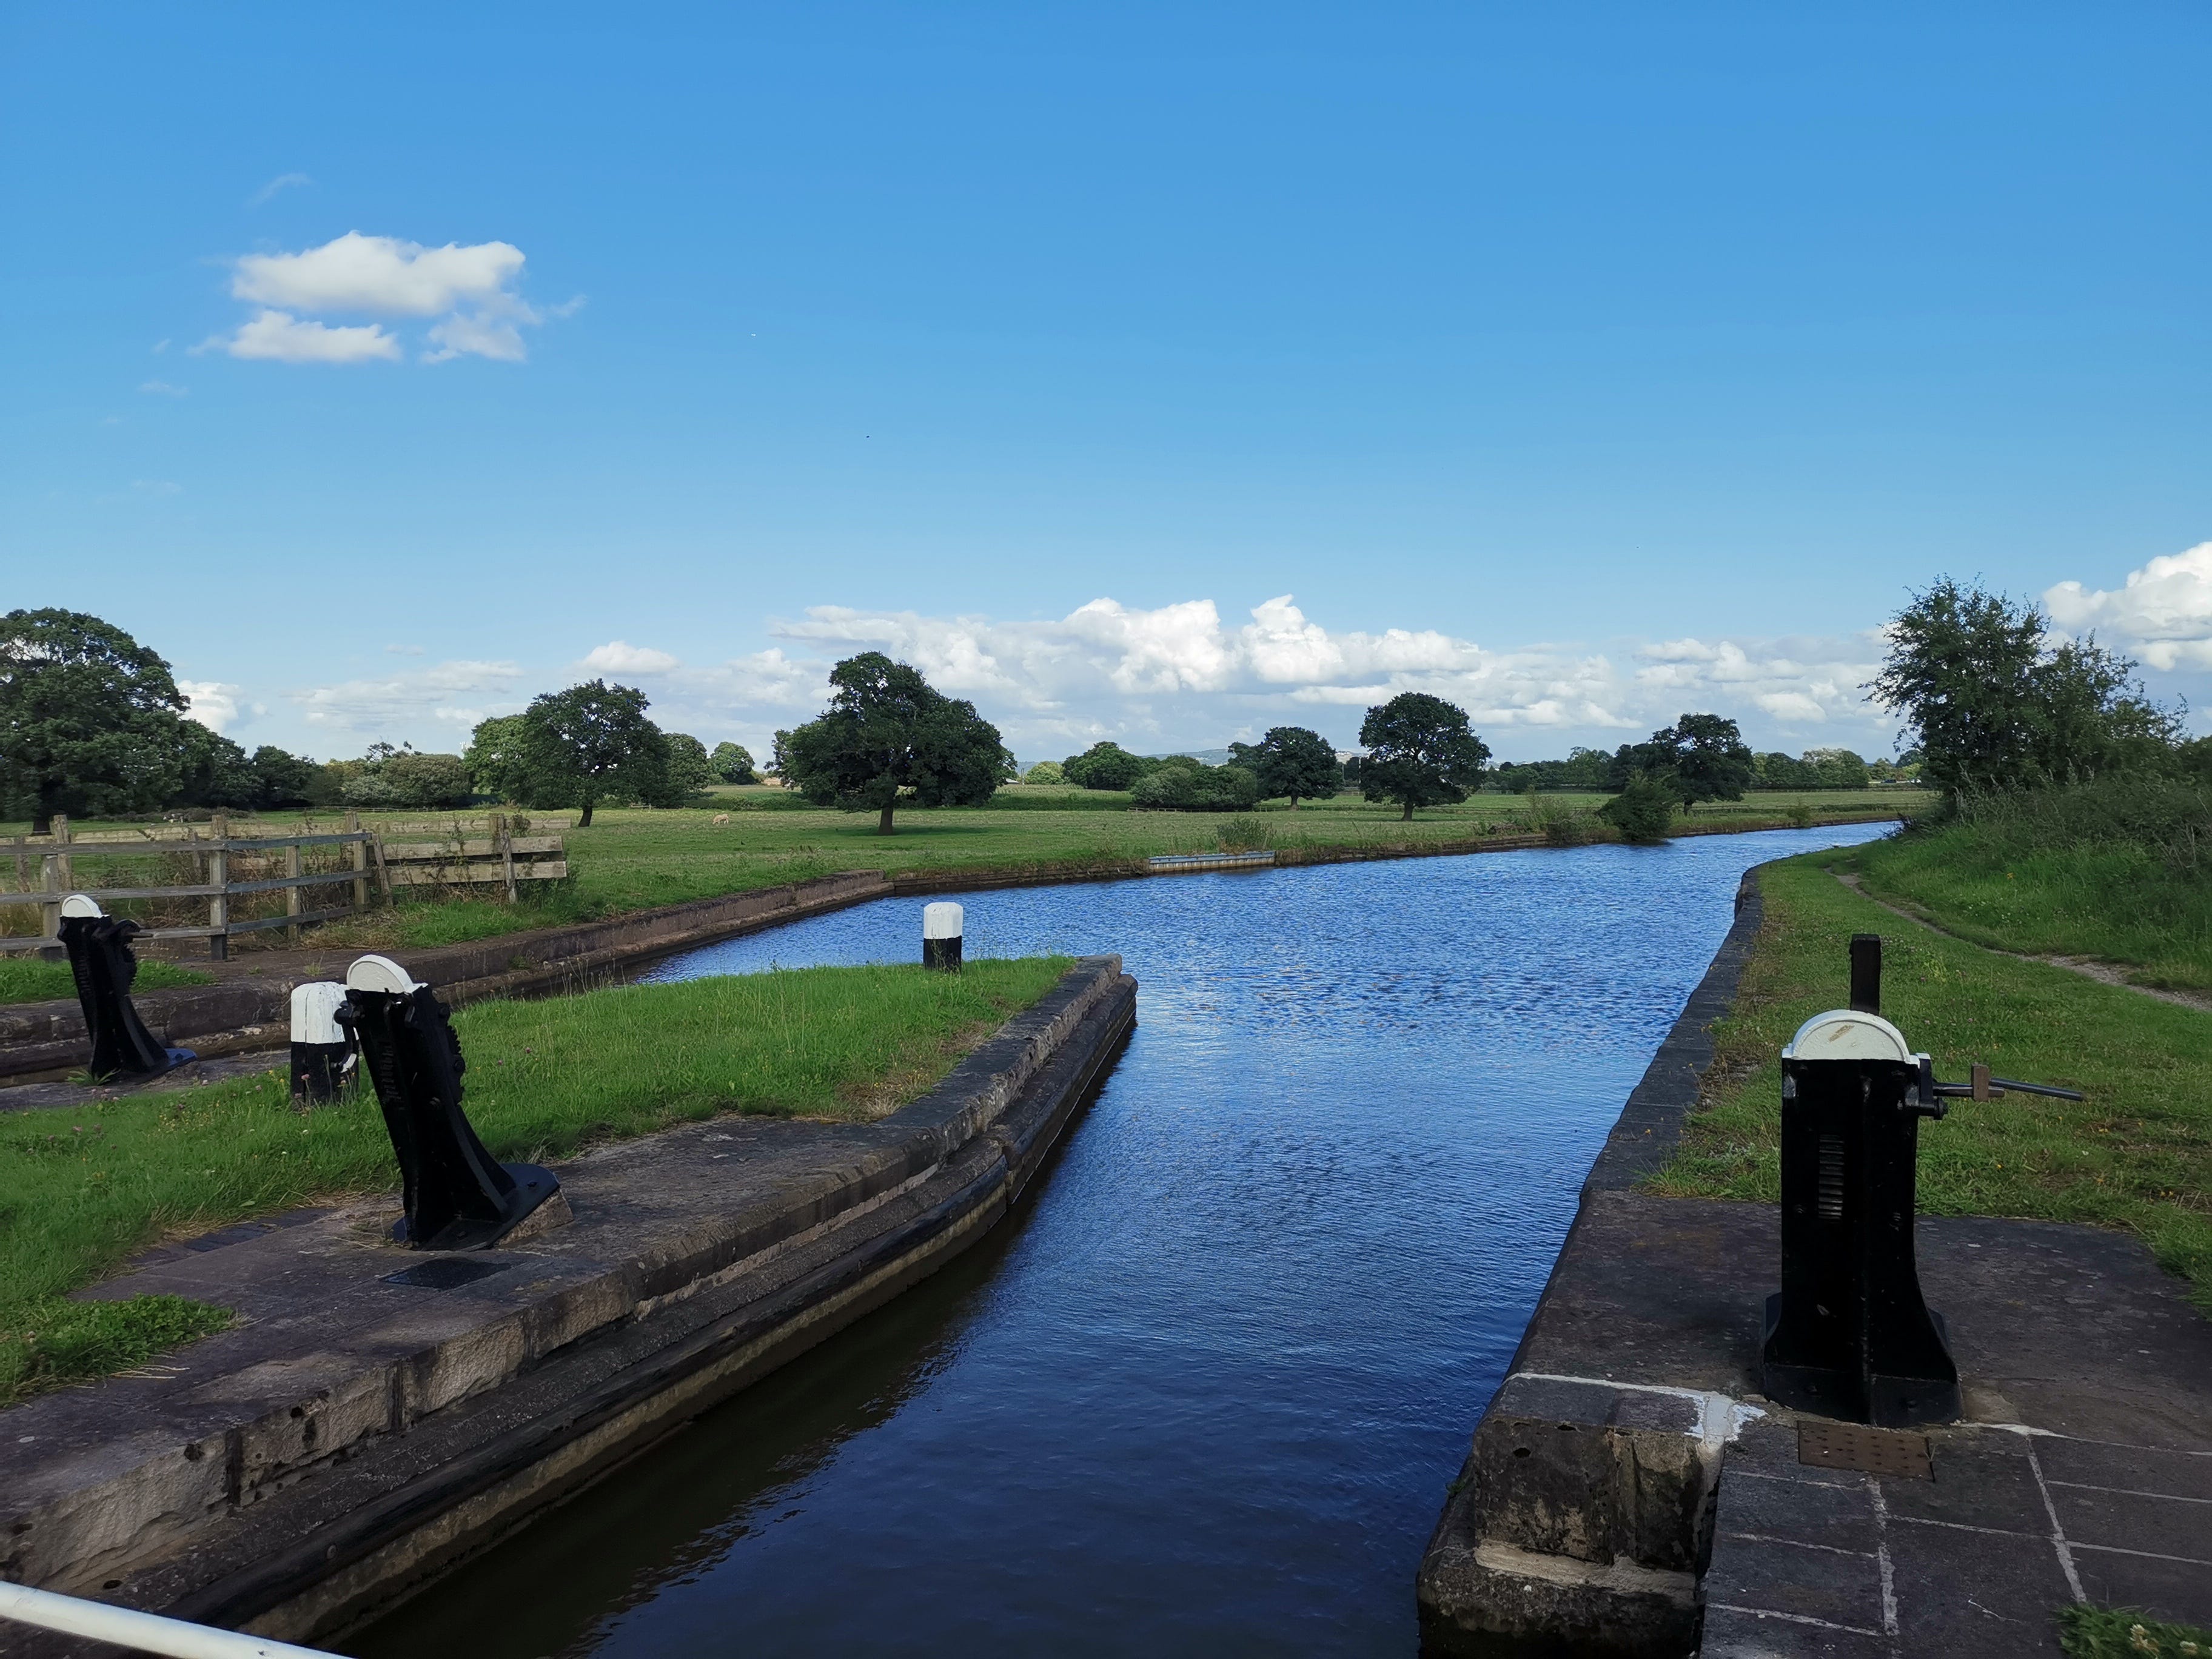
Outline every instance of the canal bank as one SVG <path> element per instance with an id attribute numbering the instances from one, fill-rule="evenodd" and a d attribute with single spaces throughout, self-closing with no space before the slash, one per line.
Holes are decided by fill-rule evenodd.
<path id="1" fill-rule="evenodd" d="M 562 994 L 621 979 L 672 956 L 889 896 L 915 896 L 1156 878 L 1159 871 L 1140 860 L 1053 864 L 1018 863 L 1006 869 L 937 872 L 850 872 L 580 923 L 502 934 L 448 946 L 388 949 L 418 980 L 438 985 L 451 1006 L 495 998 Z M 301 982 L 340 978 L 357 949 L 311 945 L 302 950 L 252 951 L 224 963 L 194 963 L 216 982 L 144 993 L 134 1000 L 149 1030 L 166 1045 L 191 1048 L 203 1060 L 150 1085 L 168 1090 L 279 1063 L 275 1056 L 287 1039 L 290 991 Z M 86 1032 L 78 1003 L 65 1000 L 0 1006 L 0 1110 L 94 1103 L 116 1091 L 81 1087 L 66 1080 L 85 1063 Z M 1518 852 L 1567 847 L 1536 834 L 1461 841 L 1288 848 L 1271 855 L 1283 868 Z M 1683 826 L 1682 836 L 1770 833 L 1716 823 Z M 1892 821 L 1859 817 L 1838 822 L 1853 826 Z"/>
<path id="2" fill-rule="evenodd" d="M 2084 1600 L 2200 1624 L 2212 1620 L 2212 1329 L 2134 1238 L 2088 1226 L 1963 1217 L 1920 1218 L 1915 1236 L 1922 1285 L 1949 1322 L 1966 1408 L 1958 1424 L 1837 1439 L 1827 1420 L 1787 1411 L 1759 1393 L 1761 1309 L 1778 1281 L 1779 1228 L 1773 1206 L 1653 1196 L 1637 1188 L 1670 1159 L 1713 1054 L 1710 1026 L 1729 1008 L 1762 918 L 1756 871 L 1746 875 L 1735 926 L 1624 1109 L 1583 1188 L 1574 1223 L 1505 1376 L 1485 1409 L 1418 1574 L 1425 1649 L 1437 1653 L 1702 1656 L 2059 1654 L 2057 1609 Z"/>
<path id="3" fill-rule="evenodd" d="M 936 1271 L 1007 1214 L 1128 1036 L 1136 988 L 1115 957 L 1092 957 L 972 1053 L 931 1093 L 875 1123 L 810 1124 L 723 1118 L 605 1149 L 561 1167 L 567 1211 L 486 1252 L 426 1257 L 388 1243 L 389 1202 L 289 1217 L 179 1250 L 100 1288 L 102 1297 L 166 1291 L 234 1307 L 242 1323 L 164 1364 L 12 1408 L 0 1456 L 0 1571 L 18 1582 L 299 1639 L 343 1627 L 600 1474 L 684 1420 Z"/>
<path id="4" fill-rule="evenodd" d="M 963 893 L 970 953 L 1028 957 L 1110 937 L 1145 988 L 1145 1021 L 1023 1213 L 947 1270 L 745 1393 L 346 1643 L 362 1659 L 398 1659 L 438 1643 L 489 1659 L 587 1653 L 601 1659 L 704 1659 L 741 1637 L 749 1653 L 1412 1654 L 1420 1640 L 1410 1583 L 1473 1423 L 1504 1373 L 1573 1216 L 1578 1182 L 1727 930 L 1743 867 L 1863 831 L 1701 837 L 1653 849 L 1608 847 Z M 665 978 L 906 958 L 917 906 L 902 900 L 860 906 L 664 963 Z"/>

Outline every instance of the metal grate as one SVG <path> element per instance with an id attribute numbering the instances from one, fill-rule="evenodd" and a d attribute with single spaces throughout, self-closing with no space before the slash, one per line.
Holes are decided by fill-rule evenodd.
<path id="1" fill-rule="evenodd" d="M 1802 1421 L 1798 1430 L 1798 1458 L 1801 1464 L 1820 1468 L 1849 1470 L 1907 1479 L 1933 1480 L 1929 1442 L 1924 1435 L 1831 1420 Z"/>
<path id="2" fill-rule="evenodd" d="M 1818 1142 L 1818 1212 L 1825 1219 L 1841 1219 L 1844 1212 L 1845 1172 L 1845 1149 L 1841 1137 L 1822 1134 Z"/>

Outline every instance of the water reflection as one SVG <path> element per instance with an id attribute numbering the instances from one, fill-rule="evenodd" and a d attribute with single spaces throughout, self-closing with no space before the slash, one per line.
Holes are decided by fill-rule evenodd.
<path id="1" fill-rule="evenodd" d="M 1606 848 L 966 894 L 969 954 L 1119 949 L 1141 981 L 1140 1029 L 1024 1215 L 939 1277 L 759 1385 L 399 1612 L 351 1647 L 362 1656 L 798 1654 L 1411 1652 L 1413 1567 L 1470 1426 L 1517 1340 L 1605 1130 L 1727 927 L 1738 872 L 1759 860 L 1880 833 L 1875 828 L 1697 838 L 1652 851 Z M 920 904 L 890 900 L 692 953 L 659 969 L 660 978 L 917 956 Z"/>

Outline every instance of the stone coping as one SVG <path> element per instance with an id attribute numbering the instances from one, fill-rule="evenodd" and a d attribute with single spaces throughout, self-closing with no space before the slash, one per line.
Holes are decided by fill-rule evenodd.
<path id="1" fill-rule="evenodd" d="M 570 1219 L 479 1253 L 415 1253 L 389 1242 L 394 1198 L 274 1218 L 159 1253 L 89 1296 L 171 1292 L 234 1308 L 240 1323 L 134 1372 L 0 1411 L 0 1571 L 16 1582 L 228 1623 L 270 1617 L 301 1636 L 387 1598 L 393 1578 L 425 1571 L 405 1541 L 441 1510 L 441 1499 L 388 1515 L 392 1490 L 432 1487 L 491 1441 L 462 1420 L 538 1391 L 532 1423 L 568 1412 L 583 1385 L 560 1376 L 580 1367 L 636 1433 L 659 1432 L 650 1402 L 671 1386 L 668 1352 L 690 1344 L 734 1386 L 857 1315 L 1006 1212 L 1133 1019 L 1134 988 L 1115 956 L 1085 957 L 1036 1005 L 1010 1020 L 925 1097 L 871 1124 L 722 1118 L 599 1149 L 558 1167 Z M 332 1538 L 328 1554 L 275 1571 L 266 1565 L 307 1534 Z M 343 1568 L 359 1578 L 332 1601 L 313 1602 L 315 1583 Z M 750 1346 L 735 1371 L 714 1346 L 737 1328 Z M 564 1435 L 540 1427 L 534 1445 L 549 1456 Z M 505 1476 L 529 1486 L 527 1457 Z M 440 1289 L 437 1274 L 481 1274 Z"/>
<path id="2" fill-rule="evenodd" d="M 2081 1594 L 2200 1622 L 2212 1616 L 2212 1327 L 2133 1237 L 2091 1226 L 1982 1218 L 1918 1218 L 1915 1241 L 1929 1304 L 1947 1316 L 1961 1376 L 1965 1421 L 1926 1431 L 1935 1483 L 1814 1470 L 1798 1461 L 1796 1414 L 1759 1395 L 1762 1304 L 1779 1279 L 1779 1213 L 1772 1205 L 1654 1197 L 1635 1188 L 1673 1155 L 1762 919 L 1755 869 L 1744 877 L 1735 924 L 1629 1099 L 1585 1182 L 1577 1216 L 1504 1380 L 1486 1409 L 1417 1576 L 1425 1652 L 1754 1656 L 2057 1653 L 2055 1607 Z M 2002 1617 L 1960 1616 L 1977 1601 Z M 2069 1476 L 2036 1474 L 2039 1456 Z"/>

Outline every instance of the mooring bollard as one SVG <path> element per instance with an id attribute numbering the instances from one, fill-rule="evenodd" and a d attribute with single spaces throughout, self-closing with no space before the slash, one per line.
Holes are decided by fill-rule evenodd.
<path id="1" fill-rule="evenodd" d="M 347 994 L 347 988 L 339 982 L 317 981 L 295 986 L 290 999 L 290 1076 L 293 1097 L 312 1103 L 330 1103 L 350 1080 L 355 1061 L 350 1044 L 337 1022 L 337 1014 Z"/>
<path id="2" fill-rule="evenodd" d="M 398 964 L 382 956 L 368 955 L 351 964 L 336 1022 L 352 1036 L 372 1080 L 402 1173 L 405 1212 L 392 1236 L 417 1248 L 442 1250 L 489 1248 L 559 1190 L 558 1181 L 540 1165 L 496 1162 L 475 1134 L 462 1109 L 464 1060 L 447 1011 L 428 986 L 414 981 Z"/>
<path id="3" fill-rule="evenodd" d="M 962 905 L 948 902 L 933 902 L 925 906 L 923 922 L 923 963 L 926 968 L 956 974 L 962 969 L 963 912 Z"/>
<path id="4" fill-rule="evenodd" d="M 1802 1026 L 1782 1054 L 1782 1290 L 1766 1301 L 1762 1386 L 1768 1397 L 1793 1408 L 1887 1426 L 1952 1421 L 1960 1413 L 1958 1376 L 1942 1316 L 1927 1309 L 1917 1273 L 1914 1234 L 1918 1122 L 1945 1116 L 1947 1097 L 1990 1098 L 2008 1090 L 2081 1100 L 2075 1091 L 1991 1079 L 1977 1065 L 1972 1085 L 1937 1083 L 1929 1055 L 1913 1052 L 1901 1031 L 1880 1014 L 1881 938 L 1860 934 L 1850 941 L 1851 1007 L 1815 1016 Z"/>
<path id="5" fill-rule="evenodd" d="M 142 929 L 136 921 L 106 916 L 91 897 L 77 892 L 62 901 L 58 932 L 68 957 L 92 1049 L 86 1073 L 96 1082 L 145 1080 L 196 1059 L 192 1050 L 167 1047 L 155 1040 L 142 1022 L 129 995 L 138 965 L 129 940 Z"/>

